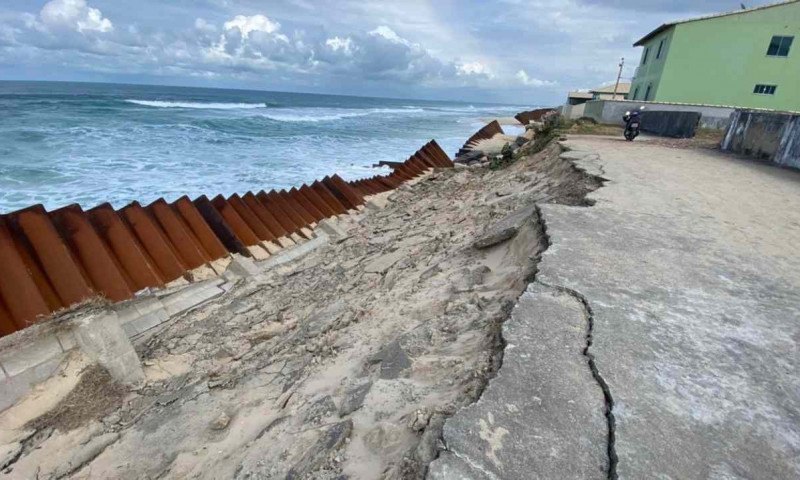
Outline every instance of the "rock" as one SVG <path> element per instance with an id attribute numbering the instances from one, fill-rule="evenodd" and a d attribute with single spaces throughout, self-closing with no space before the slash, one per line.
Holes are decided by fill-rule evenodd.
<path id="1" fill-rule="evenodd" d="M 440 414 L 433 414 L 430 418 L 414 454 L 415 458 L 423 465 L 429 465 L 432 461 L 436 459 L 439 450 L 438 446 L 439 440 L 442 436 L 442 432 L 445 422 L 445 417 Z"/>
<path id="2" fill-rule="evenodd" d="M 319 423 L 324 418 L 336 411 L 336 406 L 331 396 L 329 395 L 325 395 L 315 401 L 309 406 L 305 415 L 305 423 Z"/>
<path id="3" fill-rule="evenodd" d="M 427 427 L 429 420 L 431 416 L 431 413 L 423 409 L 419 409 L 421 410 L 417 410 L 413 416 L 409 426 L 413 431 L 418 432 L 423 430 Z"/>
<path id="4" fill-rule="evenodd" d="M 230 418 L 225 412 L 221 412 L 209 425 L 209 429 L 217 431 L 224 430 L 228 426 L 230 422 Z"/>
<path id="5" fill-rule="evenodd" d="M 339 410 L 340 417 L 343 417 L 361 408 L 366 397 L 372 386 L 372 382 L 368 380 L 351 387 L 346 391 Z"/>
<path id="6" fill-rule="evenodd" d="M 380 374 L 380 379 L 397 379 L 406 370 L 411 367 L 411 361 L 401 346 L 397 339 L 382 348 L 378 353 L 374 355 L 368 360 L 370 364 L 381 363 Z"/>
<path id="7" fill-rule="evenodd" d="M 467 152 L 462 155 L 455 158 L 454 163 L 460 163 L 467 164 L 472 161 L 481 159 L 480 158 L 485 155 L 482 151 L 478 150 L 472 150 Z"/>
<path id="8" fill-rule="evenodd" d="M 487 228 L 481 236 L 473 242 L 473 246 L 478 249 L 484 249 L 501 243 L 515 236 L 518 231 L 535 213 L 535 206 L 520 209 Z"/>
<path id="9" fill-rule="evenodd" d="M 296 480 L 302 478 L 308 478 L 309 474 L 313 472 L 324 464 L 330 454 L 341 446 L 350 435 L 354 426 L 350 419 L 336 424 L 331 427 L 308 449 L 297 463 L 290 469 L 285 478 L 288 480 Z"/>
<path id="10" fill-rule="evenodd" d="M 528 142 L 528 139 L 523 136 L 518 136 L 515 140 L 516 147 L 517 146 L 521 146 Z"/>
<path id="11" fill-rule="evenodd" d="M 101 453 L 110 445 L 117 441 L 120 437 L 120 433 L 106 433 L 93 438 L 79 448 L 71 452 L 71 456 L 66 461 L 62 463 L 52 472 L 40 472 L 43 474 L 38 478 L 60 478 L 65 477 L 76 471 L 95 458 Z"/>
<path id="12" fill-rule="evenodd" d="M 393 252 L 379 257 L 370 262 L 365 268 L 365 273 L 378 273 L 382 274 L 405 256 L 406 252 L 398 250 L 398 251 Z"/>
<path id="13" fill-rule="evenodd" d="M 508 160 L 512 159 L 513 155 L 513 148 L 510 143 L 506 143 L 503 147 L 501 151 L 502 158 L 506 160 Z"/>
<path id="14" fill-rule="evenodd" d="M 0 446 L 0 470 L 5 469 L 9 465 L 13 463 L 18 458 L 22 451 L 22 444 L 19 442 L 15 442 L 13 443 Z"/>

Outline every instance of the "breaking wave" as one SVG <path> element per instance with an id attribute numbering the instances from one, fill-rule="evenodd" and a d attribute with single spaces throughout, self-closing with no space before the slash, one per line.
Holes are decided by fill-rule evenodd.
<path id="1" fill-rule="evenodd" d="M 255 109 L 267 107 L 265 103 L 236 103 L 194 102 L 157 101 L 130 99 L 125 99 L 126 102 L 142 106 L 161 108 L 176 108 L 199 109 L 213 109 L 217 110 L 240 109 Z"/>
<path id="2" fill-rule="evenodd" d="M 351 118 L 380 114 L 386 115 L 393 114 L 424 113 L 426 110 L 422 108 L 413 108 L 385 109 L 376 108 L 378 109 L 364 109 L 362 110 L 333 112 L 329 109 L 304 109 L 286 110 L 285 113 L 278 110 L 273 110 L 267 114 L 260 114 L 265 118 L 281 122 L 326 122 Z"/>

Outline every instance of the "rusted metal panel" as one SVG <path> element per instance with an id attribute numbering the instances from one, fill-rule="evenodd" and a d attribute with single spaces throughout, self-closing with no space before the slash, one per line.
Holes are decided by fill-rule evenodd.
<path id="1" fill-rule="evenodd" d="M 129 226 L 109 204 L 105 203 L 87 211 L 87 215 L 95 230 L 109 247 L 114 256 L 120 263 L 132 282 L 135 291 L 150 287 L 163 287 L 165 281 L 163 276 L 156 264 L 141 244 Z"/>
<path id="2" fill-rule="evenodd" d="M 542 108 L 533 110 L 520 112 L 513 117 L 524 125 L 528 125 L 530 122 L 537 121 L 535 122 L 541 121 L 543 117 L 547 114 L 551 112 L 555 112 L 555 110 L 550 108 Z"/>
<path id="3" fill-rule="evenodd" d="M 430 140 L 429 147 L 432 151 L 434 155 L 436 155 L 441 158 L 444 163 L 444 167 L 454 168 L 454 163 L 444 150 L 439 145 L 435 140 Z"/>
<path id="4" fill-rule="evenodd" d="M 192 231 L 212 261 L 228 255 L 228 251 L 209 225 L 191 201 L 187 196 L 183 196 L 171 204 L 173 209 L 184 221 Z"/>
<path id="5" fill-rule="evenodd" d="M 209 199 L 204 195 L 195 199 L 193 203 L 199 213 L 200 213 L 216 236 L 230 253 L 238 253 L 245 256 L 251 256 L 251 254 L 242 240 L 238 237 L 234 231 L 228 224 L 218 210 L 214 207 Z"/>
<path id="6" fill-rule="evenodd" d="M 271 195 L 262 190 L 255 194 L 256 197 L 259 201 L 276 219 L 287 233 L 287 234 L 296 231 L 298 227 L 294 223 L 287 212 L 283 208 L 282 202 L 276 200 L 274 195 Z"/>
<path id="7" fill-rule="evenodd" d="M 276 218 L 271 211 L 266 208 L 257 198 L 252 192 L 247 192 L 242 197 L 242 199 L 253 212 L 257 215 L 264 225 L 268 228 L 275 238 L 280 238 L 285 236 L 289 233 Z"/>
<path id="8" fill-rule="evenodd" d="M 1 297 L 0 300 L 0 336 L 4 336 L 13 333 L 19 329 L 14 321 L 10 313 L 5 306 Z"/>
<path id="9" fill-rule="evenodd" d="M 118 211 L 131 228 L 160 271 L 167 282 L 180 278 L 188 269 L 179 256 L 175 248 L 155 221 L 137 201 L 132 203 Z"/>
<path id="10" fill-rule="evenodd" d="M 63 305 L 68 306 L 86 300 L 94 295 L 92 288 L 81 267 L 58 232 L 41 204 L 13 213 L 8 216 L 22 231 L 32 247 L 36 257 L 44 272 L 60 299 Z"/>
<path id="11" fill-rule="evenodd" d="M 313 216 L 307 212 L 305 210 L 297 199 L 284 190 L 277 192 L 291 211 L 297 223 L 299 223 L 301 228 L 309 225 L 314 222 Z"/>
<path id="12" fill-rule="evenodd" d="M 62 237 L 68 243 L 75 257 L 79 260 L 88 276 L 95 290 L 103 294 L 103 296 L 113 301 L 120 301 L 132 298 L 134 291 L 130 285 L 132 281 L 126 277 L 120 265 L 114 258 L 110 250 L 97 233 L 84 212 L 78 205 L 71 205 L 51 212 L 50 216 Z"/>
<path id="13" fill-rule="evenodd" d="M 211 261 L 210 255 L 206 252 L 191 230 L 162 197 L 146 207 L 146 209 L 158 223 L 170 241 L 177 251 L 184 264 L 191 269 L 195 269 Z"/>
<path id="14" fill-rule="evenodd" d="M 425 151 L 421 150 L 416 153 L 413 157 L 423 164 L 427 168 L 440 168 L 440 166 L 435 159 L 431 158 Z"/>
<path id="15" fill-rule="evenodd" d="M 333 194 L 329 191 L 325 185 L 318 181 L 314 181 L 309 187 L 315 190 L 322 199 L 338 214 L 343 214 L 347 212 L 347 208 L 339 202 Z"/>
<path id="16" fill-rule="evenodd" d="M 428 171 L 430 167 L 426 165 L 415 157 L 413 155 L 409 161 L 409 165 L 418 170 L 419 172 L 424 173 Z"/>
<path id="17" fill-rule="evenodd" d="M 219 195 L 210 200 L 213 206 L 214 206 L 237 236 L 245 245 L 250 246 L 256 245 L 260 243 L 259 238 L 223 196 Z"/>
<path id="18" fill-rule="evenodd" d="M 330 217 L 336 215 L 336 212 L 317 194 L 318 193 L 305 184 L 304 184 L 297 190 L 306 198 L 323 214 L 323 218 Z"/>
<path id="19" fill-rule="evenodd" d="M 287 219 L 288 219 L 293 227 L 291 231 L 295 232 L 306 225 L 304 220 L 290 204 L 286 200 L 280 193 L 274 190 L 269 191 L 266 196 L 275 204 L 278 205 L 285 214 Z"/>
<path id="20" fill-rule="evenodd" d="M 11 232 L 4 218 L 0 217 L 0 264 L 2 268 L 2 274 L 0 274 L 0 296 L 16 329 L 20 329 L 36 321 L 38 316 L 47 315 L 51 310 L 41 293 L 31 273 L 27 267 L 15 245 Z"/>
<path id="21" fill-rule="evenodd" d="M 235 194 L 229 197 L 227 201 L 230 206 L 234 208 L 239 215 L 257 236 L 261 241 L 271 241 L 277 238 L 248 206 L 244 202 L 239 195 Z"/>
<path id="22" fill-rule="evenodd" d="M 324 177 L 321 182 L 347 210 L 355 210 L 360 203 L 348 195 L 352 189 L 348 189 L 347 193 L 329 177 Z"/>
<path id="23" fill-rule="evenodd" d="M 304 195 L 296 188 L 294 187 L 290 189 L 289 193 L 296 201 L 302 205 L 306 212 L 310 214 L 315 222 L 316 222 L 325 218 L 325 215 Z"/>
<path id="24" fill-rule="evenodd" d="M 297 189 L 293 188 L 291 190 L 283 193 L 283 197 L 301 217 L 305 225 L 310 225 L 316 221 L 317 219 L 306 209 L 304 199 L 297 194 Z"/>
<path id="25" fill-rule="evenodd" d="M 331 175 L 331 180 L 334 185 L 337 185 L 344 195 L 347 196 L 354 205 L 354 206 L 363 205 L 365 201 L 364 200 L 362 195 L 356 191 L 343 179 L 337 174 Z"/>
<path id="26" fill-rule="evenodd" d="M 497 120 L 493 120 L 470 137 L 458 152 L 457 157 L 471 150 L 475 143 L 481 140 L 493 138 L 492 137 L 497 134 L 505 134 Z"/>

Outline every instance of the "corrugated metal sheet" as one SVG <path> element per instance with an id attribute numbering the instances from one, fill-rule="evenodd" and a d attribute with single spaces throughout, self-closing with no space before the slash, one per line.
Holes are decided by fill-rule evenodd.
<path id="1" fill-rule="evenodd" d="M 132 298 L 136 292 L 146 288 L 162 288 L 167 283 L 180 278 L 191 280 L 191 271 L 232 253 L 252 256 L 251 248 L 295 234 L 307 237 L 308 229 L 322 219 L 357 209 L 366 202 L 364 197 L 390 190 L 432 168 L 449 168 L 454 164 L 435 141 L 431 141 L 390 173 L 348 183 L 336 174 L 292 190 L 236 194 L 226 197 L 219 195 L 210 200 L 204 195 L 192 201 L 186 195 L 171 203 L 159 199 L 144 207 L 135 201 L 117 211 L 107 202 L 84 212 L 79 205 L 71 205 L 49 212 L 40 204 L 0 216 L 0 336 L 15 332 L 47 317 L 54 312 L 99 295 L 115 302 Z"/>

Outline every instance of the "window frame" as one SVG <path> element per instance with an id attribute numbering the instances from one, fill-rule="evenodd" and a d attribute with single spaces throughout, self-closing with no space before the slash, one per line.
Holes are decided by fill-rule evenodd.
<path id="1" fill-rule="evenodd" d="M 663 37 L 660 41 L 655 58 L 658 59 L 662 58 L 661 57 L 662 52 L 664 44 L 666 39 L 664 38 Z"/>
<path id="2" fill-rule="evenodd" d="M 643 54 L 642 61 L 641 65 L 646 65 L 647 63 L 650 48 L 646 46 Z"/>
<path id="3" fill-rule="evenodd" d="M 772 84 L 755 84 L 754 88 L 752 93 L 756 95 L 773 96 L 776 94 L 777 89 L 778 85 Z"/>
<path id="4" fill-rule="evenodd" d="M 647 85 L 647 86 L 644 98 L 644 101 L 650 101 L 650 94 L 652 90 L 652 83 L 651 83 Z"/>
<path id="5" fill-rule="evenodd" d="M 794 38 L 794 36 L 784 35 L 773 35 L 771 38 L 767 49 L 766 56 L 774 58 L 788 58 Z M 773 45 L 776 45 L 774 52 L 773 51 Z M 781 53 L 785 46 L 785 52 Z M 778 38 L 777 44 L 774 42 Z"/>
<path id="6" fill-rule="evenodd" d="M 637 99 L 640 87 L 638 84 L 634 89 L 632 100 L 636 100 Z"/>

